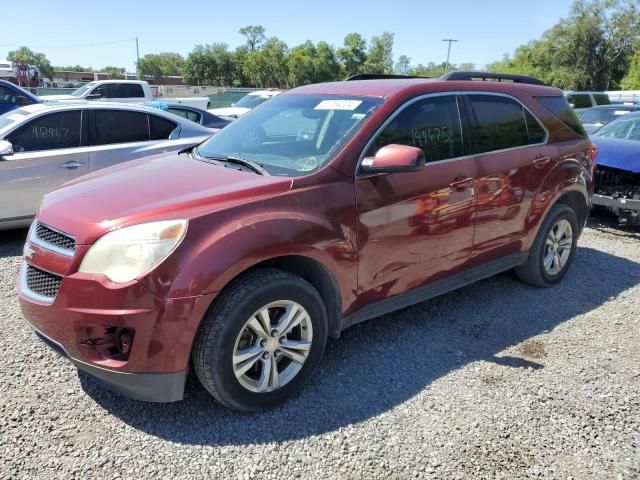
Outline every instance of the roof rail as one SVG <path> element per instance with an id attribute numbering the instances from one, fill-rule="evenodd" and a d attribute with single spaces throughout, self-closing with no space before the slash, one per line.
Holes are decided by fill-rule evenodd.
<path id="1" fill-rule="evenodd" d="M 403 75 L 391 74 L 383 74 L 365 73 L 363 74 L 356 74 L 348 77 L 344 81 L 365 80 L 388 79 L 414 79 L 416 78 L 427 79 L 432 77 L 414 76 Z"/>
<path id="2" fill-rule="evenodd" d="M 506 74 L 485 72 L 463 71 L 455 71 L 446 74 L 439 78 L 442 80 L 451 81 L 490 81 L 501 82 L 518 83 L 547 86 L 546 84 L 539 79 L 526 75 Z"/>

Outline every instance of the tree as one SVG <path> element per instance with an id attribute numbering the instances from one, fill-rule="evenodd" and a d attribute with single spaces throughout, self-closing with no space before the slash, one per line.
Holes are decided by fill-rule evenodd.
<path id="1" fill-rule="evenodd" d="M 243 68 L 243 73 L 249 81 L 250 85 L 258 87 L 284 87 L 288 85 L 288 68 L 286 58 L 288 54 L 288 49 L 287 45 L 276 37 L 269 37 L 260 50 L 248 52 Z"/>
<path id="2" fill-rule="evenodd" d="M 44 54 L 31 51 L 29 48 L 23 46 L 17 50 L 8 52 L 7 60 L 14 62 L 23 62 L 38 68 L 42 76 L 51 79 L 52 81 L 54 72 L 52 67 L 49 61 Z"/>
<path id="3" fill-rule="evenodd" d="M 365 73 L 374 73 L 385 74 L 392 73 L 393 69 L 393 33 L 385 32 L 379 36 L 375 36 L 371 39 L 367 56 L 364 64 L 363 71 Z"/>
<path id="4" fill-rule="evenodd" d="M 303 44 L 292 48 L 287 56 L 288 76 L 288 86 L 294 86 L 314 83 L 316 78 L 315 71 L 316 63 L 314 60 L 317 55 L 317 50 L 312 41 L 308 41 Z"/>
<path id="5" fill-rule="evenodd" d="M 239 32 L 242 35 L 246 37 L 246 45 L 249 51 L 252 52 L 258 50 L 265 41 L 266 38 L 265 33 L 265 27 L 258 25 L 256 26 L 250 25 L 240 29 Z"/>
<path id="6" fill-rule="evenodd" d="M 77 65 L 73 66 L 56 66 L 52 67 L 54 71 L 59 72 L 61 71 L 66 72 L 93 72 L 94 70 L 90 67 L 85 67 L 80 65 Z"/>
<path id="7" fill-rule="evenodd" d="M 233 85 L 236 69 L 236 64 L 234 58 L 234 54 L 228 50 L 227 44 L 221 43 L 215 43 L 208 45 L 197 45 L 194 49 L 188 56 L 184 64 L 183 72 L 185 80 L 190 83 L 214 85 Z"/>
<path id="8" fill-rule="evenodd" d="M 337 52 L 338 57 L 342 63 L 345 75 L 348 77 L 362 72 L 365 62 L 367 59 L 367 44 L 365 39 L 358 33 L 350 33 L 345 37 L 343 47 L 339 48 Z"/>
<path id="9" fill-rule="evenodd" d="M 165 52 L 156 54 L 148 54 L 140 58 L 137 64 L 138 70 L 141 76 L 153 77 L 156 82 L 159 82 L 162 77 L 171 76 L 177 76 L 182 75 L 185 61 L 181 54 L 170 52 Z"/>
<path id="10" fill-rule="evenodd" d="M 112 66 L 107 66 L 102 69 L 102 72 L 106 73 L 108 78 L 111 79 L 117 79 L 123 77 L 126 71 L 125 68 Z"/>
<path id="11" fill-rule="evenodd" d="M 314 59 L 314 82 L 326 82 L 339 80 L 342 76 L 341 67 L 337 59 L 336 53 L 334 48 L 326 42 L 322 41 L 316 45 L 316 53 Z"/>
<path id="12" fill-rule="evenodd" d="M 630 62 L 630 67 L 627 74 L 622 80 L 621 85 L 623 89 L 634 90 L 640 89 L 640 48 L 638 48 Z"/>
<path id="13" fill-rule="evenodd" d="M 407 56 L 403 54 L 399 57 L 397 62 L 395 66 L 395 73 L 399 75 L 409 75 L 411 72 L 411 64 L 410 66 L 411 59 Z"/>

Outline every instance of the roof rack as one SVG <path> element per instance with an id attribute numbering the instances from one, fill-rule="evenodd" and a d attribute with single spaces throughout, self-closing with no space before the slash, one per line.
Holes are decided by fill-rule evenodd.
<path id="1" fill-rule="evenodd" d="M 455 71 L 446 74 L 439 78 L 442 80 L 451 81 L 486 81 L 503 82 L 539 85 L 545 86 L 546 84 L 540 80 L 530 76 L 525 75 L 507 74 L 485 72 L 463 71 Z"/>
<path id="2" fill-rule="evenodd" d="M 363 74 L 356 74 L 349 77 L 345 79 L 345 81 L 364 80 L 389 79 L 410 79 L 414 78 L 427 79 L 432 77 L 416 76 L 412 76 L 392 74 L 373 74 L 365 73 Z"/>

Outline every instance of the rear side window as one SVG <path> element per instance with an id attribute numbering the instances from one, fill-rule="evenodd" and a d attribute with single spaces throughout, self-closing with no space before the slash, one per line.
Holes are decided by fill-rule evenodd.
<path id="1" fill-rule="evenodd" d="M 167 119 L 154 115 L 149 115 L 150 139 L 155 140 L 168 139 L 177 126 L 177 124 Z"/>
<path id="2" fill-rule="evenodd" d="M 144 92 L 142 86 L 138 84 L 119 84 L 118 98 L 144 98 Z"/>
<path id="3" fill-rule="evenodd" d="M 567 99 L 570 105 L 574 108 L 589 108 L 593 106 L 591 101 L 590 94 L 572 94 L 567 96 Z"/>
<path id="4" fill-rule="evenodd" d="M 149 129 L 147 113 L 133 112 L 122 110 L 90 110 L 93 115 L 93 120 L 90 124 L 89 135 L 91 145 L 101 145 L 145 141 L 149 140 Z"/>
<path id="5" fill-rule="evenodd" d="M 471 119 L 469 129 L 470 153 L 477 154 L 493 151 L 519 147 L 543 142 L 546 134 L 535 118 L 524 109 L 521 104 L 510 98 L 492 95 L 468 95 Z"/>
<path id="6" fill-rule="evenodd" d="M 567 99 L 562 96 L 541 96 L 536 98 L 541 104 L 575 133 L 586 138 L 587 135 L 580 121 L 570 106 Z"/>
<path id="7" fill-rule="evenodd" d="M 421 100 L 410 105 L 399 113 L 379 135 L 376 139 L 372 151 L 368 151 L 368 156 L 375 155 L 376 151 L 384 146 L 391 144 L 399 144 L 417 147 L 424 151 L 426 162 L 432 162 L 461 156 L 463 151 L 459 112 L 456 97 L 452 95 L 434 97 Z"/>
<path id="8" fill-rule="evenodd" d="M 605 94 L 593 94 L 594 99 L 597 105 L 607 105 L 611 104 L 609 96 Z"/>
<path id="9" fill-rule="evenodd" d="M 12 143 L 15 152 L 27 152 L 78 147 L 80 145 L 81 131 L 81 110 L 60 112 L 43 115 L 27 123 L 7 136 L 7 140 Z"/>

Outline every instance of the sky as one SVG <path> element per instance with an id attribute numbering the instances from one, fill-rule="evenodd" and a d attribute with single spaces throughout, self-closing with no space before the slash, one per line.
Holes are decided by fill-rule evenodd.
<path id="1" fill-rule="evenodd" d="M 136 50 L 135 37 L 139 39 L 140 56 L 167 51 L 177 52 L 185 56 L 198 44 L 224 42 L 233 48 L 245 42 L 238 30 L 245 25 L 264 25 L 267 35 L 275 35 L 292 47 L 309 39 L 315 42 L 323 40 L 338 47 L 348 33 L 358 32 L 368 39 L 385 31 L 394 33 L 394 59 L 405 53 L 413 64 L 445 61 L 448 47 L 441 39 L 452 38 L 459 40 L 451 46 L 451 63 L 473 63 L 480 67 L 513 52 L 517 46 L 539 37 L 562 17 L 566 17 L 573 0 L 538 0 L 534 3 L 509 0 L 454 0 L 444 1 L 422 0 L 395 0 L 383 2 L 352 0 L 215 1 L 211 0 L 110 0 L 95 2 L 60 0 L 30 0 L 11 4 L 19 10 L 29 9 L 21 22 L 5 19 L 0 30 L 0 60 L 4 59 L 9 51 L 23 45 L 45 54 L 54 66 L 79 65 L 101 68 L 108 65 L 125 67 L 129 71 L 135 71 Z"/>

